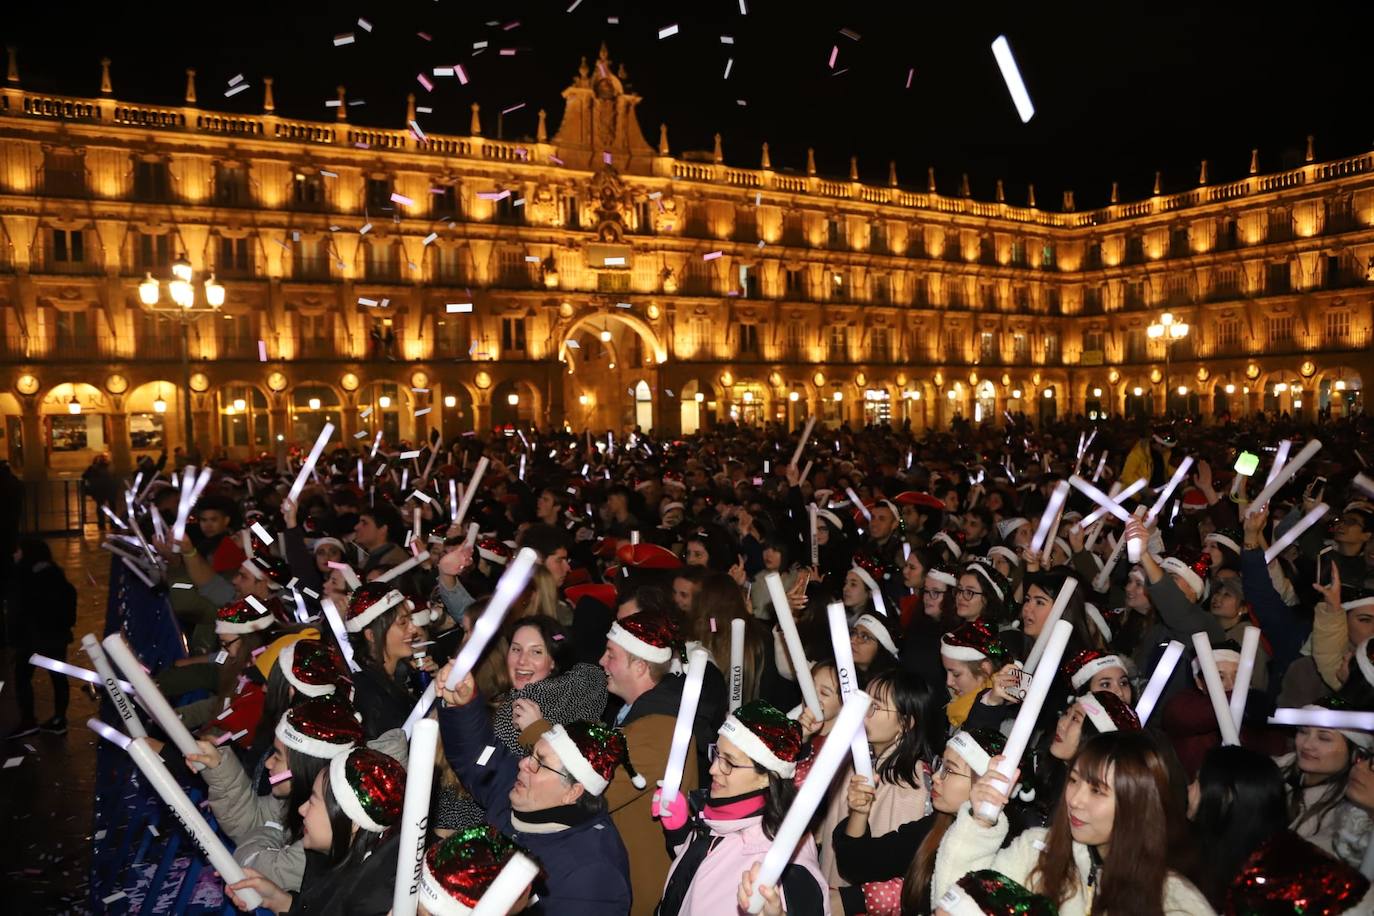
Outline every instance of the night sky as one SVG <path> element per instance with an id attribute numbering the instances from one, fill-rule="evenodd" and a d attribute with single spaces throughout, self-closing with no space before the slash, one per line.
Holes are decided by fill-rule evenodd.
<path id="1" fill-rule="evenodd" d="M 1024 203 L 1026 183 L 1034 181 L 1040 206 L 1058 208 L 1061 189 L 1074 188 L 1079 210 L 1105 203 L 1112 180 L 1120 180 L 1123 200 L 1148 196 L 1156 169 L 1163 169 L 1165 193 L 1194 187 L 1200 160 L 1207 157 L 1213 184 L 1245 175 L 1251 147 L 1259 147 L 1263 172 L 1300 164 L 1306 134 L 1315 133 L 1319 160 L 1355 154 L 1371 148 L 1368 55 L 1374 12 L 1368 5 L 1290 6 L 1267 12 L 1261 4 L 1203 4 L 1158 12 L 1148 4 L 787 3 L 750 0 L 742 17 L 738 0 L 691 3 L 634 3 L 574 0 L 494 3 L 430 0 L 319 4 L 232 0 L 206 3 L 22 3 L 8 12 L 0 38 L 18 47 L 24 87 L 77 95 L 97 94 L 100 56 L 112 57 L 115 94 L 123 100 L 180 105 L 186 67 L 196 67 L 201 107 L 251 113 L 261 110 L 261 76 L 273 75 L 279 115 L 332 120 L 324 104 L 339 83 L 367 104 L 349 108 L 350 120 L 374 126 L 403 127 L 404 95 L 412 91 L 435 112 L 418 118 L 425 131 L 467 133 L 469 102 L 481 102 L 486 134 L 496 136 L 496 112 L 523 103 L 503 124 L 506 139 L 533 136 L 537 109 L 548 108 L 551 133 L 561 116 L 561 97 L 583 54 L 593 59 L 603 38 L 644 100 L 638 109 L 646 138 L 655 145 L 660 121 L 668 122 L 672 151 L 710 150 L 712 133 L 722 132 L 727 163 L 756 168 L 761 141 L 769 140 L 774 168 L 804 168 L 806 146 L 815 146 L 820 173 L 846 176 L 849 154 L 858 154 L 863 179 L 885 183 L 887 161 L 895 158 L 902 184 L 924 189 L 927 166 L 935 165 L 940 191 L 957 194 L 960 172 L 969 172 L 974 196 L 991 200 L 995 179 L 1005 178 L 1009 202 Z M 989 48 L 997 34 L 1007 34 L 1038 112 L 1028 126 L 1020 123 Z M 415 74 L 462 62 L 472 82 L 434 77 L 434 92 L 425 92 Z M 252 88 L 224 99 L 228 80 L 241 72 Z M 355 44 L 335 48 L 335 34 L 355 33 Z M 658 31 L 673 24 L 679 34 L 660 41 Z M 489 48 L 474 57 L 473 43 L 486 40 Z"/>

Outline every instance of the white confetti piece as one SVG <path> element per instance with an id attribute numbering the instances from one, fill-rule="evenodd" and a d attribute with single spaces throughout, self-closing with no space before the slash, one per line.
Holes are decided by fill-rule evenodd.
<path id="1" fill-rule="evenodd" d="M 366 297 L 358 297 L 358 304 L 367 307 L 374 307 L 378 305 L 377 300 Z"/>
<path id="2" fill-rule="evenodd" d="M 679 34 L 679 26 L 675 24 L 659 29 L 658 36 L 660 40 Z"/>
<path id="3" fill-rule="evenodd" d="M 744 16 L 749 14 L 746 5 L 746 0 L 739 0 L 740 15 Z"/>
<path id="4" fill-rule="evenodd" d="M 446 312 L 450 314 L 459 313 L 470 313 L 473 309 L 473 303 L 446 303 Z"/>
<path id="5" fill-rule="evenodd" d="M 566 13 L 571 13 L 576 10 L 582 1 L 583 0 L 573 0 L 573 3 L 567 8 Z"/>
<path id="6" fill-rule="evenodd" d="M 420 454 L 420 450 L 403 451 L 399 456 L 401 460 L 408 460 L 418 458 Z"/>
<path id="7" fill-rule="evenodd" d="M 126 893 L 122 891 L 118 891 L 108 896 L 102 898 L 102 903 L 107 906 L 113 903 L 126 898 Z"/>
<path id="8" fill-rule="evenodd" d="M 231 97 L 249 88 L 251 84 L 243 83 L 225 91 L 224 96 L 225 98 Z"/>
<path id="9" fill-rule="evenodd" d="M 351 44 L 355 42 L 355 34 L 350 32 L 351 33 L 344 33 L 334 36 L 333 43 L 335 47 Z"/>
<path id="10" fill-rule="evenodd" d="M 843 28 L 838 31 L 843 36 L 857 42 L 861 40 L 861 35 L 847 28 Z"/>
<path id="11" fill-rule="evenodd" d="M 734 37 L 727 35 L 721 35 L 720 38 L 720 44 L 733 45 L 734 43 Z"/>
<path id="12" fill-rule="evenodd" d="M 228 80 L 228 86 L 233 87 L 239 83 L 244 81 L 244 77 L 242 73 L 240 73 Z"/>
<path id="13" fill-rule="evenodd" d="M 724 71 L 723 75 L 723 79 L 728 79 L 733 65 L 733 58 L 728 58 Z"/>
<path id="14" fill-rule="evenodd" d="M 177 583 L 172 583 L 171 588 L 176 589 L 191 589 L 195 587 L 192 583 L 182 582 L 175 582 Z"/>
<path id="15" fill-rule="evenodd" d="M 362 439 L 367 437 L 369 433 L 366 429 L 353 434 L 355 439 Z"/>
<path id="16" fill-rule="evenodd" d="M 603 258 L 603 264 L 606 266 L 626 266 L 626 261 L 623 256 L 612 256 Z"/>
<path id="17" fill-rule="evenodd" d="M 357 26 L 370 33 L 373 29 L 371 22 L 364 18 L 359 17 L 357 21 Z"/>
<path id="18" fill-rule="evenodd" d="M 495 750 L 495 746 L 486 746 L 481 754 L 476 761 L 478 766 L 485 766 L 489 761 Z"/>
<path id="19" fill-rule="evenodd" d="M 524 101 L 502 110 L 501 115 L 509 114 L 515 111 L 522 109 L 527 105 Z"/>
<path id="20" fill-rule="evenodd" d="M 260 522 L 254 521 L 251 526 L 251 530 L 264 544 L 271 545 L 275 539 L 271 535 Z"/>
<path id="21" fill-rule="evenodd" d="M 214 658 L 214 664 L 221 665 L 227 660 L 228 656 L 227 650 L 221 649 Z"/>
<path id="22" fill-rule="evenodd" d="M 422 244 L 425 246 L 427 246 L 435 241 L 438 237 L 436 232 L 432 232 L 424 238 Z"/>
<path id="23" fill-rule="evenodd" d="M 454 68 L 450 66 L 451 67 L 434 67 L 431 74 L 436 77 L 454 77 Z"/>
<path id="24" fill-rule="evenodd" d="M 432 409 L 431 407 L 426 407 L 414 411 L 414 416 L 419 417 L 428 414 Z"/>

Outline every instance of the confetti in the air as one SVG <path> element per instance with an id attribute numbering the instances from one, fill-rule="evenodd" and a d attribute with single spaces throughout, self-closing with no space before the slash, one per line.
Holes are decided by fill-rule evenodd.
<path id="1" fill-rule="evenodd" d="M 860 34 L 853 31 L 853 30 L 846 28 L 840 28 L 839 34 L 856 42 L 861 40 Z"/>
<path id="2" fill-rule="evenodd" d="M 398 193 L 393 192 L 390 197 L 390 200 L 395 203 L 405 206 L 413 206 L 414 202 L 411 198 L 405 196 Z M 414 126 L 416 122 L 410 121 L 411 125 Z"/>
<path id="3" fill-rule="evenodd" d="M 992 44 L 992 50 L 1022 122 L 1027 123 L 1033 116 L 1035 110 L 1016 63 L 1008 41 L 1005 35 L 999 35 Z"/>
<path id="4" fill-rule="evenodd" d="M 267 350 L 265 340 L 260 339 L 258 342 L 258 353 L 260 362 L 267 362 Z"/>
<path id="5" fill-rule="evenodd" d="M 909 69 L 909 70 L 905 85 L 906 90 L 907 89 L 911 88 L 912 83 L 914 76 L 914 67 Z"/>
<path id="6" fill-rule="evenodd" d="M 576 10 L 582 1 L 583 0 L 574 0 L 574 2 L 567 8 L 566 13 L 571 13 Z"/>
<path id="7" fill-rule="evenodd" d="M 720 38 L 720 44 L 733 45 L 734 43 L 734 37 L 726 35 L 722 35 Z"/>
<path id="8" fill-rule="evenodd" d="M 368 233 L 372 228 L 372 224 L 373 223 L 369 222 L 360 228 L 359 233 L 360 235 L 364 235 Z"/>
<path id="9" fill-rule="evenodd" d="M 448 303 L 446 306 L 446 312 L 450 314 L 459 313 L 470 313 L 473 309 L 473 303 Z"/>
<path id="10" fill-rule="evenodd" d="M 428 91 L 433 91 L 433 84 L 430 79 L 426 77 L 422 72 L 416 76 L 418 82 Z"/>
<path id="11" fill-rule="evenodd" d="M 243 82 L 227 90 L 224 94 L 225 97 L 231 97 L 249 88 L 250 84 Z"/>
<path id="12" fill-rule="evenodd" d="M 427 41 L 432 41 L 432 36 L 425 32 L 421 31 L 415 34 L 423 40 Z"/>
<path id="13" fill-rule="evenodd" d="M 524 101 L 502 110 L 501 114 L 505 115 L 521 109 L 527 105 Z"/>
<path id="14" fill-rule="evenodd" d="M 828 63 L 828 67 L 833 70 L 835 66 L 838 54 L 838 46 L 832 46 L 832 50 L 829 57 Z"/>
<path id="15" fill-rule="evenodd" d="M 679 34 L 679 27 L 676 23 L 659 29 L 658 36 L 660 40 Z"/>
<path id="16" fill-rule="evenodd" d="M 703 255 L 703 261 L 709 261 L 717 259 L 723 255 L 723 251 L 717 249 L 716 251 L 710 252 Z"/>
<path id="17" fill-rule="evenodd" d="M 435 241 L 438 237 L 436 232 L 432 232 L 423 239 L 423 245 L 427 246 Z"/>
<path id="18" fill-rule="evenodd" d="M 333 43 L 336 47 L 354 43 L 355 39 L 354 33 L 342 33 L 334 36 Z"/>
<path id="19" fill-rule="evenodd" d="M 733 58 L 728 58 L 724 70 L 723 79 L 727 79 L 729 78 L 733 63 Z"/>
<path id="20" fill-rule="evenodd" d="M 431 74 L 436 77 L 454 77 L 454 67 L 434 67 Z"/>
<path id="21" fill-rule="evenodd" d="M 470 81 L 465 70 L 460 63 L 454 66 L 454 72 L 462 85 L 465 85 Z"/>

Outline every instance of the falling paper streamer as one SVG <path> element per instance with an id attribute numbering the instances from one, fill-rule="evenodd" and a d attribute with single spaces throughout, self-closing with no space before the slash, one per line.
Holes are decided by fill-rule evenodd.
<path id="1" fill-rule="evenodd" d="M 1023 123 L 1029 122 L 1034 115 L 1035 110 L 1016 63 L 1007 38 L 1003 35 L 999 35 L 992 44 L 992 51 Z"/>

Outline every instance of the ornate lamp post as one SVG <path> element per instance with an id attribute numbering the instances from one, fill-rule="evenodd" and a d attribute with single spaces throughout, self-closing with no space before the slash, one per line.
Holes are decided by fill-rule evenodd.
<path id="1" fill-rule="evenodd" d="M 1169 375 L 1172 347 L 1179 341 L 1187 337 L 1190 331 L 1189 324 L 1177 321 L 1171 312 L 1163 312 L 1158 321 L 1148 326 L 1147 334 L 1150 339 L 1162 340 L 1165 350 L 1165 359 L 1163 380 L 1164 402 L 1164 412 L 1168 414 Z"/>
<path id="2" fill-rule="evenodd" d="M 167 316 L 180 323 L 181 329 L 183 384 L 183 419 L 185 431 L 185 444 L 189 454 L 194 440 L 191 401 L 189 346 L 189 326 L 207 315 L 218 314 L 225 300 L 226 291 L 212 273 L 201 284 L 201 304 L 197 304 L 197 290 L 192 266 L 183 253 L 171 264 L 171 277 L 161 282 L 148 273 L 138 287 L 140 300 L 148 311 Z M 169 303 L 164 305 L 163 291 L 164 284 Z"/>

